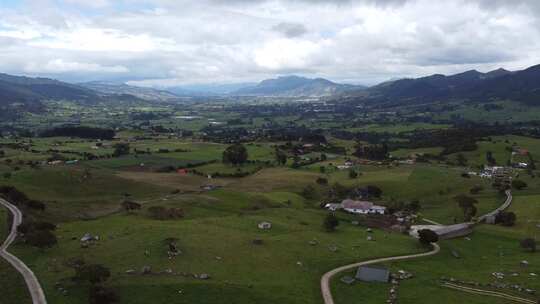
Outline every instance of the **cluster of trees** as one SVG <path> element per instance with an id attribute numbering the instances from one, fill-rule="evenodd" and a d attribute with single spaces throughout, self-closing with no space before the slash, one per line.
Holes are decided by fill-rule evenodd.
<path id="1" fill-rule="evenodd" d="M 115 157 L 117 157 L 125 155 L 129 155 L 130 151 L 130 147 L 129 143 L 117 143 L 113 146 L 114 150 L 113 155 Z"/>
<path id="2" fill-rule="evenodd" d="M 355 150 L 354 155 L 360 158 L 363 158 L 373 160 L 383 160 L 387 158 L 388 156 L 388 151 L 389 153 L 388 147 L 386 143 L 382 143 L 384 144 L 364 145 L 358 145 Z"/>
<path id="3" fill-rule="evenodd" d="M 514 212 L 510 212 L 502 211 L 497 214 L 495 218 L 495 223 L 500 224 L 501 224 L 504 226 L 513 226 L 515 223 L 517 218 L 515 213 Z"/>
<path id="4" fill-rule="evenodd" d="M 53 232 L 56 228 L 56 225 L 46 222 L 36 222 L 26 219 L 22 224 L 17 227 L 17 231 L 22 234 L 25 241 L 29 245 L 44 249 L 45 248 L 49 248 L 55 246 L 58 242 L 56 237 Z"/>
<path id="5" fill-rule="evenodd" d="M 433 230 L 427 229 L 421 229 L 423 230 L 419 230 L 418 233 L 420 243 L 425 244 L 423 245 L 428 245 L 432 243 L 436 243 L 439 239 L 438 235 Z"/>
<path id="6" fill-rule="evenodd" d="M 521 190 L 527 187 L 528 186 L 526 182 L 523 181 L 518 179 L 513 179 L 511 183 L 512 187 L 518 190 Z"/>
<path id="7" fill-rule="evenodd" d="M 90 284 L 89 291 L 89 304 L 106 304 L 117 303 L 120 299 L 117 293 L 111 288 L 104 286 L 105 282 L 111 277 L 111 271 L 105 266 L 98 264 L 85 264 L 83 260 L 82 265 L 77 265 L 75 269 L 76 272 L 73 280 L 77 282 Z"/>
<path id="8" fill-rule="evenodd" d="M 223 163 L 235 165 L 241 165 L 245 163 L 248 159 L 248 152 L 244 145 L 240 144 L 235 144 L 226 148 L 224 152 L 223 151 L 222 159 Z"/>
<path id="9" fill-rule="evenodd" d="M 454 200 L 457 201 L 458 205 L 462 210 L 464 215 L 464 219 L 465 221 L 469 221 L 476 215 L 477 211 L 477 207 L 474 205 L 478 204 L 478 202 L 475 198 L 462 194 L 461 194 L 454 197 Z"/>
<path id="10" fill-rule="evenodd" d="M 83 126 L 63 126 L 44 131 L 40 135 L 43 137 L 75 137 L 93 139 L 100 139 L 109 140 L 113 139 L 115 135 L 115 131 L 111 129 L 107 129 L 91 127 Z"/>
<path id="11" fill-rule="evenodd" d="M 42 202 L 37 200 L 33 200 L 29 198 L 26 194 L 11 186 L 0 186 L 0 196 L 12 203 L 21 207 L 24 207 L 40 211 L 45 211 L 46 205 Z"/>
<path id="12" fill-rule="evenodd" d="M 331 232 L 335 231 L 335 230 L 339 224 L 339 220 L 337 218 L 334 213 L 328 213 L 324 220 L 323 225 L 323 227 L 327 232 Z"/>

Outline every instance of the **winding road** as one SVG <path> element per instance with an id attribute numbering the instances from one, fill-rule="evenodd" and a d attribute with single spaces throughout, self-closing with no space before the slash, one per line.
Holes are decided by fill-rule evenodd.
<path id="1" fill-rule="evenodd" d="M 12 204 L 0 198 L 0 204 L 6 207 L 13 215 L 13 219 L 10 233 L 9 234 L 4 242 L 0 247 L 0 256 L 10 263 L 23 277 L 24 279 L 32 299 L 33 304 L 47 304 L 46 299 L 42 288 L 34 273 L 19 259 L 7 251 L 7 248 L 12 244 L 16 237 L 17 233 L 17 227 L 22 223 L 22 214 L 18 208 Z"/>
<path id="2" fill-rule="evenodd" d="M 433 248 L 430 252 L 409 255 L 381 258 L 366 261 L 348 265 L 337 268 L 325 273 L 321 279 L 321 290 L 323 299 L 325 304 L 335 304 L 331 293 L 330 284 L 331 278 L 337 274 L 341 272 L 356 268 L 362 266 L 366 265 L 393 261 L 414 259 L 418 258 L 425 257 L 437 254 L 441 250 L 438 244 L 433 243 Z"/>
<path id="3" fill-rule="evenodd" d="M 439 245 L 433 243 L 433 250 L 425 253 L 408 255 L 374 259 L 366 261 L 343 266 L 332 270 L 324 274 L 321 279 L 321 292 L 325 304 L 335 304 L 331 293 L 330 284 L 331 278 L 338 274 L 338 273 L 366 265 L 393 261 L 413 259 L 435 255 L 440 251 Z M 489 216 L 495 215 L 499 212 L 507 209 L 511 204 L 513 199 L 511 190 L 507 190 L 506 193 L 507 198 L 501 206 L 493 211 L 485 215 L 479 217 L 477 222 L 479 223 L 485 220 Z M 424 220 L 435 225 L 442 225 L 438 223 L 424 218 Z"/>

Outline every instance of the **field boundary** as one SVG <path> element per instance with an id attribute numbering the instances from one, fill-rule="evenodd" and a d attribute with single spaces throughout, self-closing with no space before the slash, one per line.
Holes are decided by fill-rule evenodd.
<path id="1" fill-rule="evenodd" d="M 497 297 L 517 302 L 528 304 L 534 304 L 538 302 L 532 300 L 511 295 L 506 294 L 504 293 L 491 291 L 467 287 L 449 283 L 445 283 L 440 286 L 463 292 L 465 292 L 480 295 L 488 296 Z"/>

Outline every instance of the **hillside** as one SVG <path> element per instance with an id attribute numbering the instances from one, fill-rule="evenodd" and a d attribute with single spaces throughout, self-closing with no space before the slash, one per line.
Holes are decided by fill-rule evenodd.
<path id="1" fill-rule="evenodd" d="M 478 102 L 501 100 L 512 100 L 531 105 L 540 105 L 540 66 L 534 66 L 521 71 L 511 72 L 503 69 L 499 69 L 485 73 L 472 70 L 457 74 L 447 76 L 439 74 L 413 79 L 402 79 L 383 83 L 368 89 L 367 99 L 383 103 L 399 104 L 404 103 L 427 103 L 441 101 L 449 101 L 458 100 Z"/>
<path id="2" fill-rule="evenodd" d="M 329 96 L 355 89 L 356 90 L 360 90 L 365 87 L 334 83 L 328 80 L 321 78 L 312 79 L 296 76 L 285 76 L 274 79 L 267 79 L 254 86 L 241 89 L 230 94 L 235 95 L 260 96 L 279 96 L 286 97 L 309 96 L 314 97 Z"/>
<path id="3" fill-rule="evenodd" d="M 149 101 L 169 101 L 173 100 L 178 99 L 178 96 L 168 91 L 150 88 L 133 86 L 122 83 L 105 82 L 97 81 L 78 84 L 81 86 L 98 92 L 106 96 L 111 95 L 131 95 L 144 100 Z"/>
<path id="4" fill-rule="evenodd" d="M 0 74 L 0 105 L 7 105 L 15 103 L 32 104 L 38 104 L 40 101 L 48 99 L 63 99 L 79 101 L 90 101 L 99 99 L 98 95 L 93 91 L 83 87 L 47 78 L 35 78 L 19 76 L 15 76 L 6 74 Z"/>

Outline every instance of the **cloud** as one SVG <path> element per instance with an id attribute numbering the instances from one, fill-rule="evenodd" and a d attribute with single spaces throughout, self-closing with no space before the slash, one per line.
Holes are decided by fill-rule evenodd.
<path id="1" fill-rule="evenodd" d="M 115 65 L 117 66 L 103 66 L 99 64 L 93 63 L 85 63 L 69 61 L 66 61 L 62 59 L 55 59 L 49 61 L 44 65 L 38 64 L 31 62 L 25 65 L 24 70 L 31 73 L 54 73 L 52 74 L 71 72 L 89 72 L 96 73 L 94 72 L 105 73 L 125 73 L 129 72 L 129 69 L 123 66 Z"/>
<path id="2" fill-rule="evenodd" d="M 273 30 L 280 33 L 289 38 L 292 38 L 301 36 L 307 33 L 307 30 L 305 26 L 301 24 L 297 23 L 282 22 L 272 27 Z"/>
<path id="3" fill-rule="evenodd" d="M 279 74 L 295 73 L 310 76 L 328 77 L 332 80 L 371 84 L 395 77 L 411 77 L 434 73 L 451 73 L 473 68 L 481 70 L 503 67 L 510 69 L 523 68 L 540 62 L 540 2 L 529 0 L 504 1 L 466 0 L 439 1 L 421 0 L 333 0 L 258 0 L 202 0 L 198 1 L 176 0 L 83 1 L 79 0 L 26 0 L 24 5 L 0 7 L 0 71 L 20 74 L 29 73 L 71 81 L 105 79 L 118 79 L 156 85 L 256 81 Z"/>

